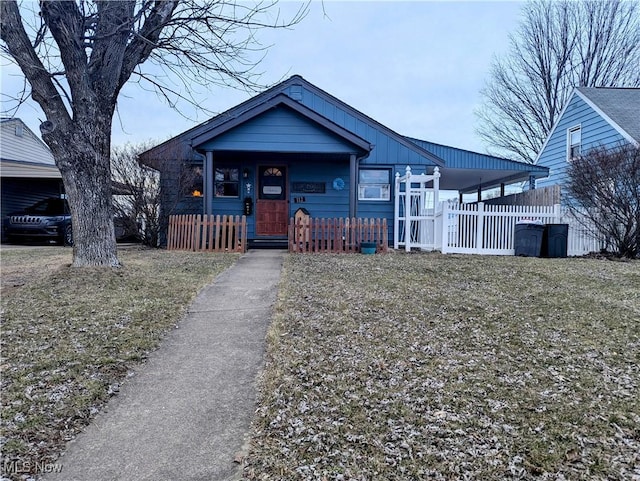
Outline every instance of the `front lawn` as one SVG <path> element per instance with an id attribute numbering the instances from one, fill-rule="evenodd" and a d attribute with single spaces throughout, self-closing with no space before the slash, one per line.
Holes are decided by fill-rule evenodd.
<path id="1" fill-rule="evenodd" d="M 253 430 L 252 449 L 245 466 L 245 477 L 260 480 L 331 479 L 385 480 L 448 479 L 497 480 L 505 479 L 640 480 L 640 263 L 587 259 L 543 259 L 396 253 L 384 256 L 338 255 L 296 255 L 287 257 L 274 320 L 268 338 L 268 358 Z"/>
<path id="2" fill-rule="evenodd" d="M 17 479 L 53 462 L 70 439 L 91 420 L 108 398 L 118 392 L 120 385 L 159 343 L 164 334 L 177 322 L 199 289 L 236 260 L 238 255 L 173 252 L 150 250 L 128 250 L 118 253 L 124 267 L 117 269 L 71 269 L 71 249 L 46 247 L 38 249 L 2 249 L 2 270 L 1 378 L 2 399 L 0 445 L 2 452 L 2 474 Z"/>

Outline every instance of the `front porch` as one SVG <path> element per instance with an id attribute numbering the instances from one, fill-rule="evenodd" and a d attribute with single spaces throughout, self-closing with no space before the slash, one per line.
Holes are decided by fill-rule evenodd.
<path id="1" fill-rule="evenodd" d="M 354 154 L 246 152 L 219 152 L 208 152 L 203 168 L 202 214 L 207 215 L 242 215 L 246 217 L 247 237 L 252 245 L 270 246 L 286 243 L 290 220 L 298 209 L 303 208 L 315 218 L 341 218 L 354 217 L 357 209 L 356 188 L 352 181 L 356 176 L 350 173 L 356 169 L 356 159 Z"/>

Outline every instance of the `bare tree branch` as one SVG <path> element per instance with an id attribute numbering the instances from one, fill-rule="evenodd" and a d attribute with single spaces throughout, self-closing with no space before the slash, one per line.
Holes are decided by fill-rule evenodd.
<path id="1" fill-rule="evenodd" d="M 19 10 L 16 2 L 2 1 L 0 5 L 0 36 L 5 44 L 2 50 L 18 64 L 31 86 L 31 96 L 41 107 L 45 113 L 50 112 L 59 122 L 69 124 L 71 119 L 64 103 L 61 97 L 53 83 L 49 73 L 33 48 L 23 25 Z"/>
<path id="2" fill-rule="evenodd" d="M 532 163 L 566 103 L 574 86 L 640 86 L 640 7 L 637 3 L 614 0 L 593 1 L 589 0 L 533 0 L 524 7 L 524 17 L 517 32 L 510 37 L 510 52 L 504 57 L 494 59 L 489 80 L 481 93 L 484 103 L 476 113 L 479 124 L 477 132 L 490 146 L 493 153 Z"/>
<path id="3" fill-rule="evenodd" d="M 569 205 L 578 219 L 584 217 L 596 226 L 598 233 L 608 240 L 615 250 L 617 255 L 634 258 L 640 255 L 640 148 L 627 144 L 613 149 L 595 148 L 580 158 L 573 160 L 567 171 L 569 181 L 567 187 L 569 198 Z"/>
<path id="4" fill-rule="evenodd" d="M 124 0 L 118 1 L 96 0 L 42 0 L 38 4 L 26 2 L 19 7 L 15 0 L 1 0 L 0 5 L 1 46 L 4 56 L 19 66 L 31 87 L 31 95 L 41 107 L 46 117 L 41 126 L 42 137 L 50 148 L 62 175 L 71 210 L 74 233 L 74 266 L 92 265 L 117 266 L 112 211 L 110 150 L 112 122 L 121 89 L 133 76 L 144 80 L 171 106 L 185 101 L 199 108 L 193 93 L 195 84 L 208 88 L 221 85 L 253 89 L 261 87 L 255 67 L 262 60 L 266 48 L 259 44 L 257 32 L 265 28 L 289 28 L 302 20 L 307 11 L 306 4 L 291 19 L 281 19 L 275 0 L 248 2 L 237 0 Z M 167 75 L 157 75 L 153 68 L 161 67 Z M 31 16 L 22 19 L 21 12 Z"/>

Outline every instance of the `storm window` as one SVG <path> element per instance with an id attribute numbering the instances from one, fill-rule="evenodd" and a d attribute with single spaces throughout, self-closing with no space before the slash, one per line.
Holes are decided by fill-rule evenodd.
<path id="1" fill-rule="evenodd" d="M 567 140 L 567 157 L 568 161 L 574 160 L 580 156 L 581 152 L 581 127 L 579 126 L 568 129 Z"/>
<path id="2" fill-rule="evenodd" d="M 390 201 L 390 169 L 361 169 L 359 172 L 358 195 L 358 200 L 379 201 Z"/>

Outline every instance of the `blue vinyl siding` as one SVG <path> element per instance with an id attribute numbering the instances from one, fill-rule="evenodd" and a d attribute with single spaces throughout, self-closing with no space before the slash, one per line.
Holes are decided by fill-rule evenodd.
<path id="1" fill-rule="evenodd" d="M 290 217 L 292 217 L 296 210 L 301 207 L 305 208 L 312 217 L 326 218 L 347 217 L 349 213 L 349 167 L 347 163 L 319 162 L 314 162 L 303 165 L 290 165 L 289 190 L 293 182 L 321 182 L 325 184 L 325 193 L 314 194 L 293 192 L 290 189 Z M 335 178 L 342 178 L 346 187 L 342 190 L 335 190 L 332 185 Z M 297 198 L 304 198 L 304 202 L 293 202 Z"/>
<path id="2" fill-rule="evenodd" d="M 365 139 L 375 146 L 370 155 L 363 160 L 366 165 L 387 164 L 407 165 L 407 164 L 430 165 L 436 165 L 417 152 L 402 144 L 388 135 L 382 126 L 378 126 L 377 122 L 372 119 L 364 119 L 340 105 L 329 102 L 303 86 L 301 102 L 307 107 L 330 120 L 341 127 L 346 129 Z M 291 86 L 284 92 L 288 95 L 292 96 L 291 88 L 299 86 Z"/>
<path id="3" fill-rule="evenodd" d="M 626 142 L 623 136 L 592 108 L 576 94 L 574 94 L 562 116 L 559 120 L 539 157 L 537 165 L 549 167 L 550 171 L 549 178 L 537 180 L 536 187 L 544 187 L 559 184 L 564 184 L 567 180 L 566 174 L 567 164 L 567 130 L 579 125 L 581 129 L 581 153 L 586 153 L 589 149 L 600 146 L 612 147 Z"/>
<path id="4" fill-rule="evenodd" d="M 355 152 L 355 147 L 338 136 L 320 127 L 315 123 L 286 107 L 277 107 L 242 124 L 206 143 L 200 147 L 206 150 L 247 151 L 280 152 L 305 152 L 318 153 Z"/>

